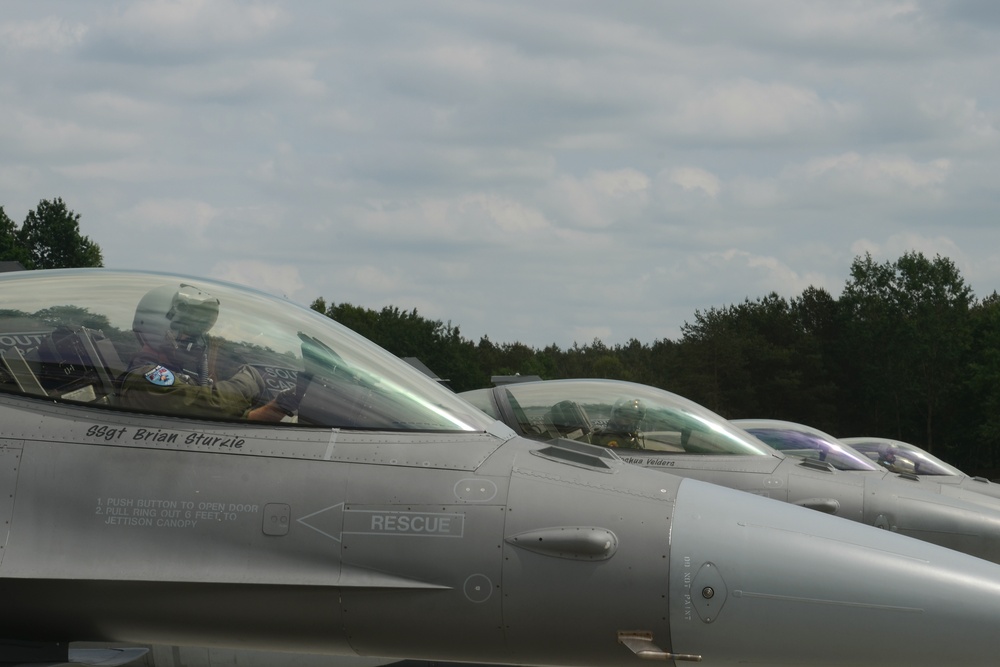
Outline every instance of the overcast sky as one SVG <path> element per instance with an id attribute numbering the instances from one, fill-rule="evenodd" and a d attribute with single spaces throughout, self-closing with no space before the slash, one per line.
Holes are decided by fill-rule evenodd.
<path id="1" fill-rule="evenodd" d="M 318 297 L 375 309 L 391 305 L 458 326 L 465 339 L 560 345 L 675 339 L 697 311 L 776 293 L 790 299 L 812 284 L 839 296 L 854 258 L 868 251 L 880 262 L 913 250 L 951 258 L 979 298 L 1000 289 L 1000 1 L 637 1 L 403 0 L 390 2 L 241 0 L 33 0 L 3 3 L 0 15 L 0 204 L 18 225 L 40 200 L 61 197 L 81 218 L 81 232 L 101 246 L 106 267 L 179 272 L 248 284 L 307 305 Z"/>

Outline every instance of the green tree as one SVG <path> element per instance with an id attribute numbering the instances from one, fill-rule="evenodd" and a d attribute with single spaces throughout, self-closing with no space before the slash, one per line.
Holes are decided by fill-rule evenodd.
<path id="1" fill-rule="evenodd" d="M 955 428 L 955 438 L 962 446 L 952 453 L 952 463 L 965 471 L 995 471 L 1000 465 L 1000 295 L 996 291 L 971 308 L 972 330 L 972 342 L 969 349 L 968 360 L 962 367 L 968 371 L 961 387 L 965 395 L 960 402 L 963 412 L 959 427 Z"/>
<path id="2" fill-rule="evenodd" d="M 1000 299 L 996 294 L 978 304 L 952 261 L 910 251 L 894 262 L 875 262 L 870 255 L 855 258 L 842 296 L 836 300 L 826 290 L 810 287 L 789 301 L 773 293 L 741 303 L 695 311 L 694 321 L 684 323 L 680 341 L 661 340 L 650 346 L 634 339 L 611 348 L 598 339 L 563 350 L 553 344 L 539 351 L 521 343 L 494 343 L 485 335 L 476 345 L 461 338 L 458 327 L 421 318 L 416 312 L 387 307 L 379 312 L 344 304 L 329 307 L 321 298 L 313 306 L 400 356 L 417 356 L 459 391 L 487 386 L 491 375 L 538 375 L 544 378 L 601 377 L 630 380 L 671 390 L 729 417 L 760 416 L 803 422 L 838 435 L 892 436 L 931 449 L 964 469 L 983 470 L 1000 466 Z"/>
<path id="3" fill-rule="evenodd" d="M 399 357 L 415 357 L 448 383 L 451 388 L 458 391 L 489 386 L 489 376 L 484 377 L 476 362 L 475 346 L 461 337 L 460 330 L 449 323 L 429 320 L 419 315 L 416 309 L 403 311 L 396 307 L 388 306 L 378 311 L 348 304 L 336 304 L 328 305 L 324 299 L 318 298 L 311 304 L 311 308 L 326 315 Z"/>
<path id="4" fill-rule="evenodd" d="M 878 264 L 868 254 L 852 263 L 851 274 L 841 298 L 845 330 L 839 356 L 845 373 L 841 378 L 844 401 L 852 403 L 855 426 L 863 428 L 871 435 L 884 434 L 913 442 L 934 451 L 937 417 L 947 418 L 954 412 L 958 374 L 971 340 L 971 324 L 969 310 L 975 298 L 952 261 L 938 255 L 932 261 L 918 252 L 908 252 L 894 262 Z"/>
<path id="5" fill-rule="evenodd" d="M 4 207 L 0 207 L 0 261 L 18 261 L 27 269 L 33 268 L 29 255 L 22 245 L 18 237 L 18 230 L 13 220 L 9 218 L 3 208 Z"/>
<path id="6" fill-rule="evenodd" d="M 889 262 L 878 264 L 867 252 L 863 257 L 857 257 L 851 265 L 850 274 L 840 300 L 843 327 L 834 354 L 839 362 L 837 381 L 841 393 L 839 401 L 845 407 L 845 425 L 853 425 L 856 434 L 885 434 L 901 438 L 902 417 L 900 407 L 905 401 L 903 345 L 899 345 L 899 315 L 895 308 L 895 270 Z"/>
<path id="7" fill-rule="evenodd" d="M 791 303 L 773 292 L 764 297 L 725 307 L 696 312 L 694 323 L 685 323 L 682 329 L 680 376 L 674 390 L 728 417 L 769 417 L 809 423 L 822 427 L 827 425 L 829 411 L 817 409 L 816 405 L 829 406 L 829 384 L 825 377 L 821 348 L 818 340 L 807 327 L 808 319 L 803 300 Z"/>
<path id="8" fill-rule="evenodd" d="M 681 346 L 678 342 L 664 338 L 656 341 L 646 348 L 647 352 L 644 378 L 641 382 L 669 390 L 685 396 L 689 395 L 679 383 L 679 368 L 681 356 Z"/>
<path id="9" fill-rule="evenodd" d="M 915 392 L 922 407 L 927 449 L 934 450 L 937 421 L 949 419 L 948 411 L 953 409 L 960 365 L 970 344 L 971 334 L 969 310 L 974 301 L 974 295 L 951 260 L 938 255 L 930 261 L 920 253 L 907 253 L 897 260 L 901 291 L 900 298 L 904 319 L 908 327 L 908 336 L 914 346 L 911 353 L 910 366 L 914 376 Z"/>
<path id="10" fill-rule="evenodd" d="M 85 236 L 80 234 L 79 223 L 80 215 L 69 210 L 61 198 L 57 198 L 53 201 L 41 200 L 35 210 L 29 211 L 22 226 L 17 235 L 20 246 L 26 251 L 33 267 L 37 269 L 47 269 L 81 267 L 99 267 L 103 265 L 102 253 L 98 245 Z"/>
<path id="11" fill-rule="evenodd" d="M 686 322 L 682 325 L 681 356 L 679 375 L 671 389 L 727 417 L 746 416 L 755 412 L 749 408 L 752 389 L 752 376 L 749 370 L 746 356 L 747 350 L 744 334 L 739 330 L 738 315 L 735 305 L 720 308 L 712 307 L 704 311 L 696 310 L 693 323 Z"/>
<path id="12" fill-rule="evenodd" d="M 840 322 L 841 312 L 839 304 L 827 290 L 810 286 L 790 302 L 791 313 L 801 334 L 797 358 L 801 360 L 803 371 L 802 390 L 804 402 L 808 404 L 807 417 L 803 417 L 802 421 L 828 431 L 838 431 L 840 411 L 837 401 L 837 386 L 834 380 L 836 360 L 834 355 L 842 328 Z"/>

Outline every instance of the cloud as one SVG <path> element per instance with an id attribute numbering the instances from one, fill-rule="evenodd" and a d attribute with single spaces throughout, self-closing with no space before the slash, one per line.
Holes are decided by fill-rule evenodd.
<path id="1" fill-rule="evenodd" d="M 779 176 L 780 187 L 787 193 L 789 199 L 827 206 L 836 199 L 842 207 L 857 207 L 875 202 L 883 209 L 887 207 L 902 211 L 937 203 L 947 196 L 949 179 L 953 171 L 953 160 L 946 158 L 919 161 L 903 155 L 847 153 L 812 158 L 803 163 L 792 165 L 783 170 Z"/>
<path id="2" fill-rule="evenodd" d="M 16 52 L 46 52 L 59 53 L 77 47 L 84 39 L 88 30 L 86 26 L 82 24 L 69 22 L 53 16 L 46 16 L 36 20 L 12 21 L 0 21 L 0 49 Z"/>
<path id="3" fill-rule="evenodd" d="M 542 213 L 515 200 L 488 193 L 471 193 L 454 199 L 439 198 L 397 202 L 382 202 L 350 213 L 354 228 L 367 236 L 384 238 L 394 243 L 408 243 L 415 242 L 437 244 L 452 247 L 474 241 L 478 244 L 498 244 L 506 246 L 524 243 L 525 239 L 544 232 L 551 227 Z"/>
<path id="4" fill-rule="evenodd" d="M 0 139 L 9 151 L 22 155 L 42 156 L 47 155 L 85 154 L 92 155 L 121 153 L 134 150 L 144 144 L 144 139 L 138 132 L 125 128 L 99 128 L 72 119 L 55 116 L 44 117 L 34 114 L 29 114 L 0 103 Z"/>
<path id="5" fill-rule="evenodd" d="M 634 169 L 620 169 L 615 171 L 595 170 L 580 179 L 567 174 L 557 177 L 543 195 L 555 219 L 559 221 L 560 226 L 583 229 L 603 229 L 641 215 L 649 206 L 651 179 L 643 173 Z"/>
<path id="6" fill-rule="evenodd" d="M 846 183 L 873 185 L 882 184 L 913 189 L 920 189 L 941 185 L 947 177 L 952 163 L 945 158 L 922 163 L 900 156 L 871 155 L 865 156 L 853 152 L 835 156 L 813 159 L 796 169 L 790 170 L 790 175 L 812 181 L 835 180 Z"/>
<path id="7" fill-rule="evenodd" d="M 693 91 L 678 103 L 676 111 L 666 117 L 665 122 L 672 135 L 695 135 L 713 143 L 722 140 L 736 140 L 758 142 L 820 130 L 826 131 L 828 125 L 850 122 L 857 113 L 849 104 L 822 99 L 816 91 L 803 86 L 780 82 L 767 83 L 744 78 L 733 81 L 722 82 Z"/>
<path id="8" fill-rule="evenodd" d="M 777 292 L 788 299 L 812 284 L 837 291 L 857 254 L 869 248 L 888 261 L 912 249 L 953 256 L 981 294 L 1000 287 L 997 171 L 1000 167 L 1000 100 L 995 91 L 1000 25 L 986 5 L 900 0 L 839 3 L 789 2 L 609 3 L 452 2 L 331 3 L 320 0 L 140 0 L 124 3 L 35 0 L 5 5 L 0 40 L 0 205 L 17 221 L 42 198 L 62 197 L 82 218 L 82 232 L 101 245 L 107 266 L 228 276 L 308 302 L 317 297 L 369 307 L 393 305 L 460 325 L 464 334 L 531 344 L 646 341 L 673 334 L 695 310 Z"/>
<path id="9" fill-rule="evenodd" d="M 711 198 L 716 198 L 719 194 L 721 190 L 721 184 L 717 177 L 706 170 L 694 167 L 684 167 L 672 170 L 669 176 L 670 182 L 679 186 L 686 191 L 690 191 L 699 190 Z"/>
<path id="10" fill-rule="evenodd" d="M 773 291 L 786 298 L 794 297 L 810 286 L 822 286 L 830 282 L 828 277 L 814 270 L 798 270 L 787 262 L 774 256 L 756 254 L 745 250 L 730 248 L 725 250 L 704 253 L 698 259 L 696 264 L 687 264 L 687 271 L 697 271 L 697 275 L 720 291 L 730 291 L 734 296 L 741 293 L 745 296 L 729 302 L 733 303 L 749 298 L 762 297 Z M 729 305 L 717 302 L 707 305 Z M 724 277 L 724 282 L 712 276 Z M 735 285 L 728 285 L 727 281 L 733 281 Z"/>
<path id="11" fill-rule="evenodd" d="M 919 252 L 930 258 L 940 255 L 954 261 L 959 268 L 968 263 L 967 255 L 952 239 L 945 236 L 928 237 L 917 233 L 908 232 L 892 234 L 880 242 L 865 238 L 855 241 L 851 246 L 851 250 L 857 257 L 869 252 L 875 260 L 893 262 L 904 254 L 910 252 Z"/>
<path id="12" fill-rule="evenodd" d="M 982 109 L 979 100 L 945 92 L 939 96 L 935 95 L 918 101 L 917 107 L 929 126 L 936 129 L 955 142 L 956 147 L 961 148 L 963 153 L 981 153 L 994 151 L 1000 136 L 997 113 Z"/>
<path id="13" fill-rule="evenodd" d="M 303 293 L 304 282 L 297 267 L 289 265 L 282 265 L 264 261 L 242 260 L 223 260 L 212 266 L 207 273 L 208 277 L 253 287 L 292 300 Z M 309 305 L 303 301 L 301 305 Z"/>
<path id="14" fill-rule="evenodd" d="M 102 17 L 95 23 L 96 29 L 88 33 L 87 51 L 97 56 L 126 62 L 164 60 L 175 62 L 216 57 L 221 52 L 231 52 L 240 47 L 253 46 L 283 23 L 285 12 L 273 3 L 241 2 L 234 0 L 140 0 Z"/>

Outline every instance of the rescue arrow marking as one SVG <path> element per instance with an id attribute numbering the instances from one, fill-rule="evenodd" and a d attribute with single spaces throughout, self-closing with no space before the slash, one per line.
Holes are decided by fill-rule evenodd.
<path id="1" fill-rule="evenodd" d="M 465 515 L 460 513 L 436 513 L 370 510 L 347 510 L 343 502 L 298 518 L 298 522 L 333 540 L 341 542 L 344 534 L 365 535 L 379 535 L 417 537 L 439 537 L 460 538 L 464 537 L 464 525 Z"/>

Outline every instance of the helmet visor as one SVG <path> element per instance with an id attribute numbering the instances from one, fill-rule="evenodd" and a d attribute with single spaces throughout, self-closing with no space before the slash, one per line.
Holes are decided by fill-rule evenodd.
<path id="1" fill-rule="evenodd" d="M 170 310 L 167 315 L 171 323 L 171 327 L 177 334 L 192 337 L 200 336 L 208 332 L 217 321 L 219 312 L 219 300 L 189 285 L 182 284 L 180 288 L 174 295 Z"/>

